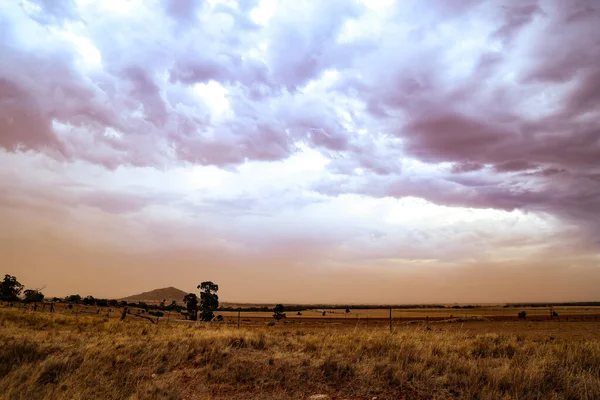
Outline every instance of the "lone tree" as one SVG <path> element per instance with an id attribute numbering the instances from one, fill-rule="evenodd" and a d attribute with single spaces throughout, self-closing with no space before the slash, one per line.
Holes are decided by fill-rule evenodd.
<path id="1" fill-rule="evenodd" d="M 218 285 L 210 281 L 206 281 L 197 286 L 197 288 L 200 289 L 200 307 L 201 311 L 200 318 L 203 321 L 211 321 L 214 317 L 214 311 L 219 307 L 219 303 L 218 296 L 216 293 L 219 289 Z"/>
<path id="2" fill-rule="evenodd" d="M 17 281 L 17 277 L 6 274 L 3 280 L 0 284 L 0 299 L 4 301 L 14 301 L 18 300 L 18 297 L 23 289 L 23 285 Z"/>
<path id="3" fill-rule="evenodd" d="M 29 289 L 24 291 L 24 295 L 25 295 L 24 301 L 28 303 L 34 303 L 41 302 L 44 300 L 44 296 L 39 290 L 35 289 Z"/>
<path id="4" fill-rule="evenodd" d="M 280 304 L 276 304 L 274 308 L 273 318 L 278 321 L 283 318 L 285 317 L 284 310 L 285 312 L 285 308 L 284 305 Z"/>
<path id="5" fill-rule="evenodd" d="M 194 321 L 198 320 L 197 319 L 198 303 L 198 297 L 193 293 L 188 293 L 183 299 L 183 300 L 186 305 L 187 312 L 190 319 Z"/>

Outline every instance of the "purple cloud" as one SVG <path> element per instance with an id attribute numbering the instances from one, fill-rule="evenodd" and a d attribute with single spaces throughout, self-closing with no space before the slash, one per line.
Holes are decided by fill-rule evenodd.
<path id="1" fill-rule="evenodd" d="M 157 6 L 144 2 L 134 10 L 108 14 L 101 3 L 86 6 L 72 2 L 37 1 L 40 9 L 33 14 L 17 4 L 8 8 L 2 19 L 0 74 L 0 146 L 8 152 L 41 151 L 63 162 L 83 161 L 115 170 L 122 166 L 162 168 L 175 165 L 213 165 L 224 169 L 254 161 L 274 162 L 287 159 L 305 145 L 331 159 L 318 190 L 329 194 L 360 193 L 372 196 L 419 196 L 440 204 L 508 210 L 518 209 L 555 214 L 598 234 L 600 135 L 600 53 L 598 7 L 594 2 L 527 1 L 508 5 L 473 1 L 428 4 L 418 1 L 398 2 L 380 14 L 357 2 L 283 3 L 266 12 L 261 2 L 247 1 L 236 6 L 198 1 L 169 1 Z M 135 202 L 119 205 L 96 196 L 92 201 L 108 210 L 133 210 L 140 205 Z M 422 171 L 405 167 L 412 162 L 422 163 Z M 48 24 L 53 24 L 46 37 L 38 34 Z M 218 88 L 219 93 L 207 91 L 207 87 Z"/>

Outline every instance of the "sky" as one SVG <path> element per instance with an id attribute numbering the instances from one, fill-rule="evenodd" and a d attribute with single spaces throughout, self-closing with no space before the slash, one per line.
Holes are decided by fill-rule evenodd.
<path id="1" fill-rule="evenodd" d="M 600 4 L 595 1 L 516 1 L 329 0 L 325 1 L 219 0 L 0 0 L 0 266 L 30 288 L 41 288 L 49 296 L 74 294 L 116 298 L 169 285 L 193 292 L 202 280 L 218 283 L 221 300 L 239 302 L 386 304 L 600 300 Z"/>

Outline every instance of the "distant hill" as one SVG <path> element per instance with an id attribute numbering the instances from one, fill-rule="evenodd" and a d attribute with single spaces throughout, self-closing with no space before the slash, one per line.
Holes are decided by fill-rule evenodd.
<path id="1" fill-rule="evenodd" d="M 162 288 L 126 297 L 122 299 L 127 301 L 134 302 L 142 301 L 150 303 L 161 302 L 164 298 L 168 304 L 173 300 L 180 304 L 183 303 L 183 297 L 189 293 L 173 287 L 168 287 L 166 288 Z"/>

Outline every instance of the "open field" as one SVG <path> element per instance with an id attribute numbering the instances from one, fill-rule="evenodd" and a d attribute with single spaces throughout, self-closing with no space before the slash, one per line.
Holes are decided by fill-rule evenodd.
<path id="1" fill-rule="evenodd" d="M 368 329 L 337 325 L 305 330 L 293 325 L 243 327 L 239 329 L 226 324 L 169 322 L 154 324 L 135 318 L 118 319 L 94 316 L 55 314 L 0 308 L 0 399 L 303 399 L 320 393 L 336 399 L 435 399 L 458 398 L 511 399 L 600 399 L 600 322 L 516 321 L 488 321 L 457 323 L 400 324 L 391 335 L 385 326 L 372 326 Z"/>
<path id="2" fill-rule="evenodd" d="M 511 307 L 489 306 L 483 307 L 454 309 L 450 308 L 424 308 L 392 309 L 392 317 L 394 325 L 410 321 L 426 320 L 433 321 L 479 317 L 492 320 L 500 320 L 505 321 L 518 320 L 517 314 L 521 311 L 526 311 L 528 321 L 544 321 L 550 319 L 550 307 Z M 303 310 L 300 315 L 295 311 L 286 311 L 287 317 L 284 322 L 288 324 L 295 324 L 304 326 L 338 325 L 365 326 L 375 326 L 383 324 L 389 324 L 390 309 L 350 309 L 349 314 L 343 309 L 320 308 Z M 82 315 L 113 318 L 120 318 L 123 309 L 119 307 L 105 307 L 78 305 L 70 305 L 63 303 L 55 303 L 55 312 L 67 315 Z M 600 306 L 562 306 L 552 308 L 559 315 L 552 320 L 567 321 L 600 321 Z M 240 314 L 240 324 L 246 326 L 262 325 L 273 321 L 272 312 L 257 312 L 241 310 Z M 222 315 L 227 323 L 237 324 L 238 316 L 238 311 L 216 311 L 215 315 Z M 159 320 L 184 320 L 185 316 L 175 311 L 168 312 L 164 310 L 164 316 Z M 150 315 L 140 308 L 129 307 L 130 314 L 147 316 Z M 15 308 L 22 309 L 26 307 L 31 310 L 33 305 L 15 304 Z M 49 311 L 49 304 L 38 305 L 38 310 Z M 6 307 L 7 303 L 0 306 Z"/>
<path id="3" fill-rule="evenodd" d="M 401 320 L 430 318 L 435 319 L 479 316 L 484 317 L 493 317 L 516 318 L 519 311 L 526 311 L 529 318 L 548 318 L 550 314 L 548 307 L 530 307 L 514 308 L 492 307 L 478 307 L 466 309 L 438 308 L 392 309 L 392 318 Z M 323 311 L 325 311 L 324 319 L 364 319 L 368 318 L 375 319 L 389 319 L 389 309 L 350 309 L 349 314 L 342 309 L 325 309 L 300 311 L 302 315 L 298 317 L 297 312 L 287 312 L 287 317 L 295 319 L 323 319 Z M 589 306 L 587 307 L 555 307 L 553 310 L 564 317 L 593 316 L 600 316 L 600 307 Z M 257 318 L 271 318 L 272 313 L 266 312 L 242 312 L 244 317 Z M 238 312 L 232 311 L 218 312 L 225 317 L 236 317 Z"/>

